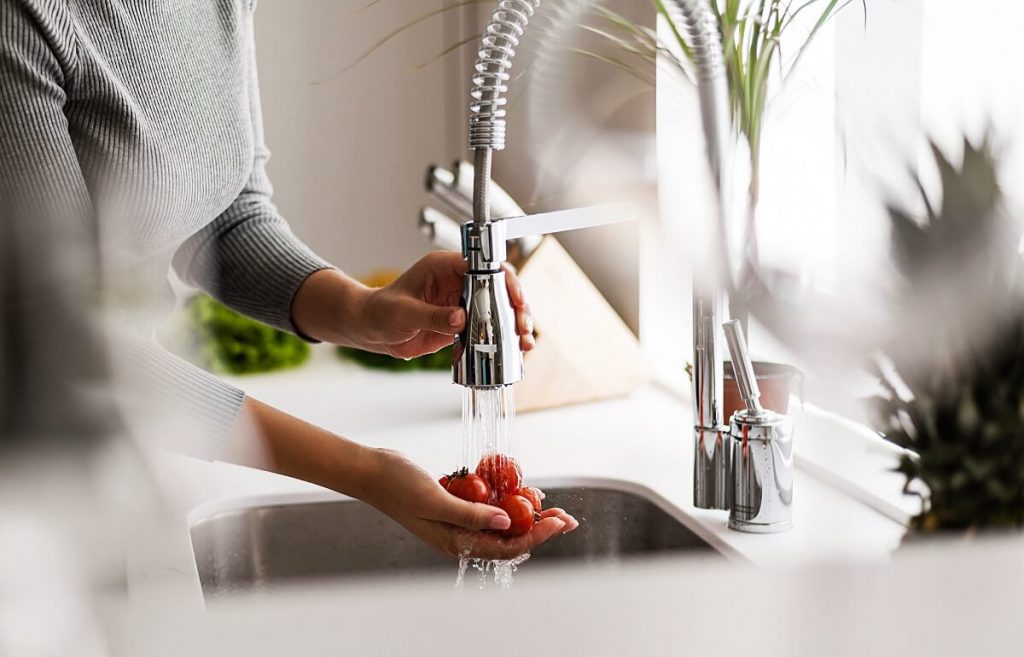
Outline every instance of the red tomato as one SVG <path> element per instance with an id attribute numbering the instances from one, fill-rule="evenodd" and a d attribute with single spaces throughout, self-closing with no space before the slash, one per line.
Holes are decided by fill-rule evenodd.
<path id="1" fill-rule="evenodd" d="M 510 516 L 511 524 L 509 528 L 500 532 L 504 536 L 515 537 L 527 534 L 535 524 L 537 516 L 532 501 L 521 495 L 513 494 L 502 499 L 498 506 Z"/>
<path id="2" fill-rule="evenodd" d="M 542 502 L 544 495 L 540 489 L 535 487 L 522 487 L 517 492 L 517 494 L 527 498 L 532 504 L 536 512 L 542 511 Z"/>
<path id="3" fill-rule="evenodd" d="M 488 503 L 491 497 L 491 489 L 487 482 L 481 477 L 475 474 L 468 473 L 468 470 L 463 470 L 452 475 L 447 485 L 447 491 L 453 495 L 469 502 Z"/>
<path id="4" fill-rule="evenodd" d="M 486 480 L 490 486 L 495 499 L 500 500 L 518 490 L 522 484 L 522 471 L 516 460 L 505 455 L 496 453 L 483 456 L 476 469 L 476 474 Z"/>
<path id="5" fill-rule="evenodd" d="M 450 482 L 451 476 L 446 474 L 441 476 L 438 481 L 442 488 L 447 489 L 448 483 Z"/>

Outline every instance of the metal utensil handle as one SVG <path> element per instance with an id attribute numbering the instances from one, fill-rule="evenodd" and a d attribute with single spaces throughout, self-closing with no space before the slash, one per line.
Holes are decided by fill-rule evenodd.
<path id="1" fill-rule="evenodd" d="M 741 325 L 738 320 L 731 320 L 722 325 L 732 359 L 734 375 L 742 398 L 751 414 L 761 414 L 763 409 L 759 401 L 760 393 L 753 366 L 743 334 Z"/>

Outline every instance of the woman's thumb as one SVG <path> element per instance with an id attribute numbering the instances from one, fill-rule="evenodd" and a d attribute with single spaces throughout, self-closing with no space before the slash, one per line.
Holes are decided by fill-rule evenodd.
<path id="1" fill-rule="evenodd" d="M 507 513 L 499 508 L 485 504 L 468 502 L 451 496 L 451 499 L 442 512 L 441 520 L 460 527 L 472 530 L 504 530 L 510 527 L 511 521 Z"/>
<path id="2" fill-rule="evenodd" d="M 461 307 L 438 306 L 414 299 L 407 309 L 407 321 L 411 324 L 410 328 L 417 330 L 427 330 L 442 334 L 455 335 L 461 331 L 465 322 L 465 312 Z"/>

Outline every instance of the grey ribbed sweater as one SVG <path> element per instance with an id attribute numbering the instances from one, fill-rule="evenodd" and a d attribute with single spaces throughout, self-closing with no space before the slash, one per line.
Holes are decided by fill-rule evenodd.
<path id="1" fill-rule="evenodd" d="M 64 225 L 70 233 L 84 225 L 98 237 L 105 304 L 115 318 L 127 381 L 144 380 L 178 412 L 202 419 L 204 430 L 190 432 L 191 453 L 214 458 L 241 405 L 244 393 L 164 352 L 150 341 L 157 325 L 173 306 L 174 297 L 168 279 L 171 266 L 186 283 L 200 287 L 238 311 L 279 328 L 293 332 L 289 309 L 295 292 L 310 274 L 327 266 L 293 235 L 271 201 L 272 188 L 264 170 L 269 154 L 264 144 L 253 45 L 252 15 L 254 0 L 0 0 L 0 199 L 13 216 L 32 217 L 75 211 L 77 219 Z"/>

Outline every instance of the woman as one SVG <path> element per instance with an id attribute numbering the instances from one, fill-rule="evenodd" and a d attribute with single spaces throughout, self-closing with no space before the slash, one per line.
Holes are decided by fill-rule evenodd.
<path id="1" fill-rule="evenodd" d="M 509 527 L 509 517 L 498 508 L 465 502 L 447 494 L 430 475 L 395 452 L 367 448 L 285 414 L 154 348 L 148 339 L 173 302 L 168 269 L 242 313 L 311 340 L 347 345 L 407 358 L 433 352 L 449 343 L 466 321 L 458 302 L 464 265 L 457 255 L 437 253 L 424 257 L 394 283 L 379 290 L 368 289 L 318 258 L 292 234 L 271 201 L 254 60 L 251 0 L 119 0 L 0 0 L 0 194 L 7 217 L 28 234 L 47 239 L 87 229 L 98 236 L 104 296 L 127 337 L 133 373 L 153 382 L 185 417 L 201 418 L 203 441 L 191 453 L 260 467 L 325 486 L 367 501 L 443 552 L 502 558 L 514 556 L 578 525 L 560 509 L 551 510 L 527 537 L 506 540 L 489 531 Z M 522 349 L 532 349 L 529 310 L 517 280 L 509 274 L 509 292 L 517 311 Z M 243 414 L 256 424 L 267 459 L 254 459 L 239 419 Z"/>

